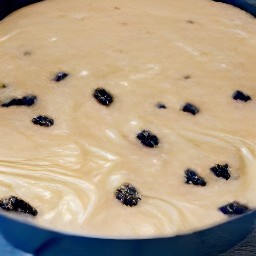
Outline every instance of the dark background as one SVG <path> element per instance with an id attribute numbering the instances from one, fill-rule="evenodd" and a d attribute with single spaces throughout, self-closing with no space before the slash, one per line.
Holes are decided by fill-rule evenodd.
<path id="1" fill-rule="evenodd" d="M 43 0 L 0 0 L 0 20 L 13 11 L 30 4 L 33 3 L 38 2 Z"/>
<path id="2" fill-rule="evenodd" d="M 256 254 L 256 227 L 251 235 L 250 235 L 243 241 L 228 252 L 220 255 L 218 256 L 255 256 Z"/>

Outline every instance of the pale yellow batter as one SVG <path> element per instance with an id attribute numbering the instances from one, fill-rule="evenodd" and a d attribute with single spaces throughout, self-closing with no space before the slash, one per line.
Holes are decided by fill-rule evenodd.
<path id="1" fill-rule="evenodd" d="M 0 89 L 0 104 L 30 94 L 37 95 L 38 101 L 32 107 L 16 106 L 0 109 L 0 197 L 5 198 L 14 195 L 28 202 L 38 210 L 38 215 L 31 221 L 47 227 L 86 234 L 120 236 L 174 235 L 207 227 L 228 219 L 218 208 L 233 201 L 238 201 L 252 208 L 256 207 L 256 23 L 255 19 L 242 11 L 231 6 L 206 0 L 47 0 L 21 10 L 0 22 L 0 83 L 7 85 Z M 123 205 L 115 197 L 115 190 L 125 183 L 133 184 L 141 195 L 141 201 L 134 208 Z M 135 136 L 144 129 L 149 130 L 159 138 L 160 144 L 155 148 L 145 148 Z M 189 168 L 196 170 L 207 182 L 206 186 L 197 186 L 184 183 L 184 171 Z M 97 87 L 103 87 L 114 96 L 114 102 L 108 107 L 99 104 L 92 95 Z M 209 168 L 216 164 L 226 164 L 230 166 L 231 178 L 227 180 L 214 176 Z M 41 127 L 30 122 L 38 115 L 45 115 L 55 119 L 52 127 Z M 244 102 L 232 100 L 232 95 L 238 89 L 251 96 L 252 101 Z M 195 116 L 180 110 L 187 101 L 196 105 L 201 111 Z M 57 83 L 52 80 L 60 70 L 70 75 L 64 80 Z M 160 102 L 168 107 L 162 110 L 155 106 Z"/>

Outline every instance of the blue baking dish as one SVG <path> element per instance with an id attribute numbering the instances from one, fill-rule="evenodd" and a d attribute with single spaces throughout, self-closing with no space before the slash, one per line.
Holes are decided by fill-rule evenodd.
<path id="1" fill-rule="evenodd" d="M 54 256 L 56 255 L 69 256 L 154 256 L 158 255 L 163 256 L 204 256 L 217 255 L 228 250 L 244 239 L 252 231 L 256 221 L 256 210 L 240 217 L 233 218 L 226 222 L 213 227 L 196 232 L 172 237 L 157 237 L 134 239 L 124 239 L 118 238 L 83 236 L 70 233 L 59 232 L 43 228 L 23 220 L 17 219 L 4 213 L 0 212 L 0 231 L 4 237 L 10 244 L 19 249 L 37 256 Z M 39 1 L 27 0 L 0 0 L 0 19 L 17 9 Z M 242 9 L 256 16 L 256 0 L 229 0 L 217 1 L 218 2 L 226 2 Z"/>

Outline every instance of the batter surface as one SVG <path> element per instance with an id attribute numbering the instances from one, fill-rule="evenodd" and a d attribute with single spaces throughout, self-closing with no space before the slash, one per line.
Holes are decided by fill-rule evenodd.
<path id="1" fill-rule="evenodd" d="M 38 224 L 55 229 L 96 235 L 129 236 L 173 235 L 198 230 L 229 219 L 219 208 L 236 201 L 252 209 L 256 207 L 256 71 L 256 20 L 242 11 L 227 5 L 207 0 L 72 0 L 47 0 L 18 11 L 0 22 L 0 102 L 2 106 L 0 110 L 0 194 L 2 199 L 14 196 L 22 199 L 34 207 L 39 212 L 35 217 L 25 216 Z M 117 199 L 116 191 L 125 183 L 133 185 L 138 193 L 133 206 L 127 206 Z M 200 184 L 186 183 L 185 173 L 188 169 L 193 170 L 205 181 Z M 226 168 L 231 177 L 219 177 L 210 169 L 218 164 Z M 9 106 L 12 99 L 32 102 L 30 106 Z M 111 104 L 104 105 L 99 100 L 106 100 L 105 96 L 95 94 L 97 88 L 104 89 Z M 251 99 L 247 101 L 234 99 L 237 89 Z M 195 114 L 182 111 L 186 103 L 193 104 Z M 41 126 L 43 121 L 49 126 Z M 140 133 L 145 130 L 151 134 Z"/>

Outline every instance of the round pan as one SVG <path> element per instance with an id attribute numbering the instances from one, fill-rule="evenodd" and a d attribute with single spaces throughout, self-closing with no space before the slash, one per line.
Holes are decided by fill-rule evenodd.
<path id="1" fill-rule="evenodd" d="M 124 239 L 101 237 L 80 236 L 75 234 L 58 232 L 42 228 L 27 222 L 19 220 L 4 214 L 0 214 L 0 229 L 5 239 L 15 247 L 19 249 L 37 256 L 53 256 L 57 255 L 66 256 L 153 256 L 164 256 L 215 256 L 228 250 L 244 239 L 247 235 L 251 233 L 256 220 L 256 211 L 255 211 L 210 228 L 193 233 L 171 237 L 167 237 L 132 239 Z"/>
<path id="2" fill-rule="evenodd" d="M 0 230 L 7 241 L 15 247 L 19 249 L 37 256 L 51 256 L 55 255 L 70 256 L 150 256 L 154 256 L 158 255 L 163 256 L 204 256 L 217 255 L 228 250 L 244 239 L 252 231 L 256 221 L 256 210 L 240 217 L 234 218 L 222 224 L 193 233 L 171 237 L 144 238 L 138 239 L 128 239 L 101 237 L 80 236 L 76 234 L 52 231 L 15 218 L 4 213 L 0 213 Z M 0 20 L 12 12 L 27 5 L 41 1 L 42 0 L 0 0 Z M 231 4 L 244 10 L 256 17 L 256 0 L 224 0 L 220 1 L 216 0 L 216 2 L 223 2 Z"/>

